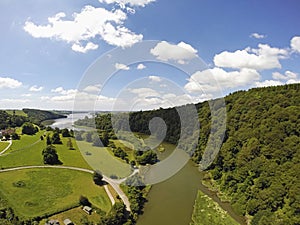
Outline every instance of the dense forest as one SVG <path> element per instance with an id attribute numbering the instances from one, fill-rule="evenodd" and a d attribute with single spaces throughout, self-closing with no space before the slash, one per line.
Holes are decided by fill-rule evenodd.
<path id="1" fill-rule="evenodd" d="M 293 225 L 300 224 L 300 125 L 300 83 L 290 85 L 252 89 L 248 91 L 240 91 L 229 95 L 225 98 L 227 114 L 226 129 L 221 149 L 214 161 L 206 171 L 211 175 L 206 179 L 212 179 L 222 193 L 226 195 L 237 213 L 249 217 L 253 225 L 276 224 Z M 181 121 L 175 108 L 130 113 L 129 118 L 130 129 L 135 132 L 150 134 L 149 123 L 152 118 L 159 117 L 163 119 L 168 127 L 165 140 L 176 145 L 181 135 L 186 135 L 181 132 Z M 192 157 L 195 162 L 200 162 L 209 137 L 211 126 L 211 113 L 208 101 L 196 105 L 201 128 L 197 141 L 198 145 Z M 97 116 L 94 121 L 98 129 L 112 131 L 111 114 Z M 94 123 L 91 119 L 79 121 L 81 125 Z"/>
<path id="2" fill-rule="evenodd" d="M 30 121 L 35 124 L 40 125 L 42 121 L 48 120 L 52 120 L 61 118 L 65 118 L 68 116 L 62 115 L 52 111 L 48 111 L 35 109 L 28 109 L 26 108 L 22 111 L 26 113 Z"/>

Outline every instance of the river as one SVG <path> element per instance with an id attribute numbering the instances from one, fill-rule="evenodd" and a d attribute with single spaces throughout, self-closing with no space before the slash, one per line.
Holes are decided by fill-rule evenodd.
<path id="1" fill-rule="evenodd" d="M 75 113 L 67 115 L 67 118 L 63 118 L 54 120 L 54 124 L 53 122 L 50 126 L 53 128 L 58 127 L 56 128 L 62 129 L 66 128 L 71 129 L 79 129 L 73 127 L 73 122 L 79 119 L 82 119 L 86 117 L 86 116 L 91 117 L 91 114 L 89 113 Z"/>
<path id="2" fill-rule="evenodd" d="M 199 172 L 198 167 L 190 160 L 181 171 L 179 171 L 176 175 L 161 183 L 152 186 L 152 188 L 148 196 L 148 203 L 145 204 L 144 213 L 139 219 L 137 225 L 190 225 L 194 205 L 198 190 L 200 190 L 211 198 L 216 202 L 232 217 L 238 222 L 243 225 L 246 225 L 244 218 L 235 214 L 230 204 L 228 203 L 221 202 L 216 193 L 211 191 L 200 182 L 203 178 L 203 173 Z"/>

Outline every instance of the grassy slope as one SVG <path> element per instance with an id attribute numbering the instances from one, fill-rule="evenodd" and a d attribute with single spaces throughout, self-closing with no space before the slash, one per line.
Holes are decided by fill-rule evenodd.
<path id="1" fill-rule="evenodd" d="M 46 145 L 45 140 L 40 142 L 40 136 L 43 135 L 44 131 L 40 131 L 35 135 L 31 136 L 27 135 L 22 135 L 20 140 L 15 140 L 12 145 L 10 149 L 6 152 L 11 154 L 6 154 L 0 157 L 0 167 L 5 168 L 22 166 L 37 165 L 43 165 L 42 152 Z M 75 149 L 71 150 L 68 149 L 66 143 L 68 140 L 68 138 L 62 138 L 63 145 L 55 145 L 57 151 L 60 159 L 63 163 L 64 166 L 72 166 L 91 169 L 91 168 L 83 158 L 78 148 L 74 139 L 72 137 L 72 142 Z"/>
<path id="2" fill-rule="evenodd" d="M 238 223 L 231 218 L 219 205 L 206 195 L 199 191 L 197 197 L 194 207 L 194 211 L 192 217 L 192 221 L 190 225 L 202 225 L 212 224 L 233 225 L 238 225 Z"/>
<path id="3" fill-rule="evenodd" d="M 27 114 L 22 110 L 5 110 L 8 114 L 13 115 L 13 111 L 15 111 L 15 115 L 20 116 L 28 117 L 27 116 Z"/>
<path id="4" fill-rule="evenodd" d="M 8 142 L 0 142 L 0 152 L 4 150 L 9 144 Z"/>
<path id="5" fill-rule="evenodd" d="M 15 210 L 17 214 L 26 217 L 33 217 L 45 214 L 49 214 L 75 206 L 78 204 L 79 196 L 82 195 L 87 196 L 92 204 L 107 212 L 110 210 L 111 205 L 104 188 L 94 185 L 92 179 L 92 175 L 86 173 L 61 169 L 32 169 L 30 170 L 14 171 L 12 172 L 0 174 L 0 182 L 1 194 Z M 12 183 L 22 181 L 25 183 L 25 187 L 15 187 Z"/>
<path id="6" fill-rule="evenodd" d="M 128 176 L 131 172 L 131 167 L 127 164 L 116 158 L 105 148 L 101 147 L 95 147 L 90 143 L 79 141 L 81 142 L 77 142 L 78 146 L 84 157 L 95 170 L 97 170 L 101 171 L 104 175 L 108 176 L 112 175 L 116 175 L 119 177 L 123 177 Z M 88 152 L 92 155 L 87 155 L 84 153 Z"/>

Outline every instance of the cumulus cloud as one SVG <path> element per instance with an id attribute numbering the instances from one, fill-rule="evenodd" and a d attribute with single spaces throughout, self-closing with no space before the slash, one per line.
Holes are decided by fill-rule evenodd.
<path id="1" fill-rule="evenodd" d="M 289 55 L 288 51 L 284 49 L 274 48 L 266 44 L 259 44 L 257 49 L 247 48 L 243 50 L 239 50 L 232 52 L 225 51 L 219 54 L 214 57 L 214 62 L 217 67 L 221 67 L 239 69 L 245 68 L 259 70 L 264 70 L 268 69 L 281 68 L 280 59 L 284 59 Z"/>
<path id="2" fill-rule="evenodd" d="M 151 75 L 153 76 L 149 76 L 149 80 L 155 82 L 161 82 L 162 81 L 161 77 L 157 76 L 155 76 Z"/>
<path id="3" fill-rule="evenodd" d="M 119 63 L 116 63 L 115 66 L 116 69 L 119 70 L 130 70 L 130 69 L 127 65 Z"/>
<path id="4" fill-rule="evenodd" d="M 242 69 L 239 71 L 234 71 L 228 72 L 220 68 L 216 68 L 204 70 L 205 71 L 199 71 L 195 73 L 189 78 L 187 83 L 184 88 L 190 93 L 211 93 L 218 92 L 220 88 L 224 89 L 242 87 L 252 84 L 256 81 L 260 79 L 260 74 L 256 70 L 250 69 Z"/>
<path id="5" fill-rule="evenodd" d="M 127 17 L 126 13 L 119 9 L 110 11 L 104 8 L 96 8 L 92 6 L 85 6 L 80 13 L 73 13 L 73 20 L 69 20 L 65 19 L 66 15 L 63 11 L 53 16 L 48 18 L 48 25 L 38 25 L 29 20 L 25 22 L 24 29 L 25 31 L 35 38 L 47 38 L 60 40 L 72 44 L 72 50 L 83 53 L 97 49 L 99 46 L 91 41 L 99 37 L 106 42 L 111 45 L 123 47 L 128 47 L 142 40 L 144 35 L 134 33 L 123 25 Z"/>
<path id="6" fill-rule="evenodd" d="M 197 50 L 187 43 L 181 42 L 176 45 L 177 44 L 171 44 L 165 41 L 163 41 L 159 43 L 150 51 L 152 55 L 156 56 L 157 59 L 164 61 L 175 61 L 180 64 L 184 64 L 188 62 L 187 61 L 197 57 Z"/>
<path id="7" fill-rule="evenodd" d="M 256 87 L 261 87 L 274 86 L 283 85 L 284 83 L 280 81 L 276 80 L 264 80 L 266 81 L 257 82 L 255 83 Z"/>
<path id="8" fill-rule="evenodd" d="M 101 89 L 101 85 L 100 84 L 98 85 L 90 85 L 84 88 L 83 91 L 90 93 L 98 93 Z"/>
<path id="9" fill-rule="evenodd" d="M 32 86 L 29 88 L 29 91 L 34 92 L 39 92 L 43 90 L 45 88 L 41 86 L 39 87 L 36 85 Z"/>
<path id="10" fill-rule="evenodd" d="M 267 36 L 262 34 L 256 33 L 252 33 L 250 36 L 250 37 L 258 39 L 262 39 L 266 37 Z"/>
<path id="11" fill-rule="evenodd" d="M 291 41 L 290 45 L 291 45 L 292 50 L 296 51 L 296 52 L 300 53 L 300 36 L 296 36 L 292 38 Z"/>
<path id="12" fill-rule="evenodd" d="M 274 72 L 272 75 L 273 79 L 280 80 L 284 80 L 297 79 L 298 75 L 298 74 L 295 73 L 290 71 L 286 71 L 285 74 L 282 74 L 278 72 Z"/>
<path id="13" fill-rule="evenodd" d="M 89 42 L 86 44 L 87 45 L 83 47 L 81 44 L 75 43 L 72 45 L 72 50 L 77 52 L 84 53 L 85 53 L 91 50 L 95 50 L 98 49 L 99 46 L 98 45 L 91 42 Z"/>
<path id="14" fill-rule="evenodd" d="M 138 64 L 137 68 L 138 70 L 142 70 L 146 68 L 147 67 L 143 64 Z"/>
<path id="15" fill-rule="evenodd" d="M 4 88 L 8 88 L 13 89 L 18 88 L 22 86 L 22 82 L 19 81 L 8 77 L 0 77 L 0 89 Z"/>
<path id="16" fill-rule="evenodd" d="M 155 0 L 99 0 L 100 3 L 104 3 L 111 4 L 113 3 L 118 5 L 122 8 L 125 8 L 127 4 L 128 5 L 132 7 L 137 6 L 144 7 L 150 3 L 153 2 L 157 1 Z"/>

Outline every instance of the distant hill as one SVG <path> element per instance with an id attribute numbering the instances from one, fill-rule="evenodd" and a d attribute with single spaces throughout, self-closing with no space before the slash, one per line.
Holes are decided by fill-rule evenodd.
<path id="1" fill-rule="evenodd" d="M 218 188 L 229 198 L 234 209 L 239 214 L 251 218 L 251 224 L 255 225 L 268 224 L 300 224 L 300 125 L 300 83 L 282 86 L 250 89 L 249 91 L 239 91 L 225 97 L 227 116 L 225 137 L 222 144 L 221 150 L 211 166 L 207 169 Z M 168 128 L 165 140 L 175 144 L 179 139 L 180 135 L 186 135 L 180 133 L 180 119 L 175 108 L 130 113 L 130 127 L 132 131 L 150 134 L 148 126 L 151 119 L 158 116 L 164 120 Z M 211 114 L 208 101 L 196 105 L 201 126 L 199 141 L 192 158 L 196 162 L 200 162 L 209 137 L 211 125 Z M 98 129 L 107 130 L 112 130 L 110 114 L 96 116 L 96 125 Z M 88 118 L 87 121 L 81 120 L 82 125 L 92 123 Z"/>
<path id="2" fill-rule="evenodd" d="M 34 109 L 23 109 L 22 111 L 20 110 L 0 110 L 0 128 L 1 130 L 10 127 L 14 128 L 15 127 L 19 127 L 23 125 L 23 123 L 28 122 L 32 122 L 38 125 L 40 125 L 42 121 L 47 120 L 62 118 L 65 118 L 66 116 L 55 112 L 42 110 Z"/>
<path id="3" fill-rule="evenodd" d="M 60 114 L 57 112 L 52 111 L 48 111 L 36 109 L 30 109 L 26 108 L 22 110 L 28 117 L 30 121 L 34 123 L 39 125 L 42 121 L 49 120 L 57 119 L 61 118 L 65 118 L 68 116 Z"/>

